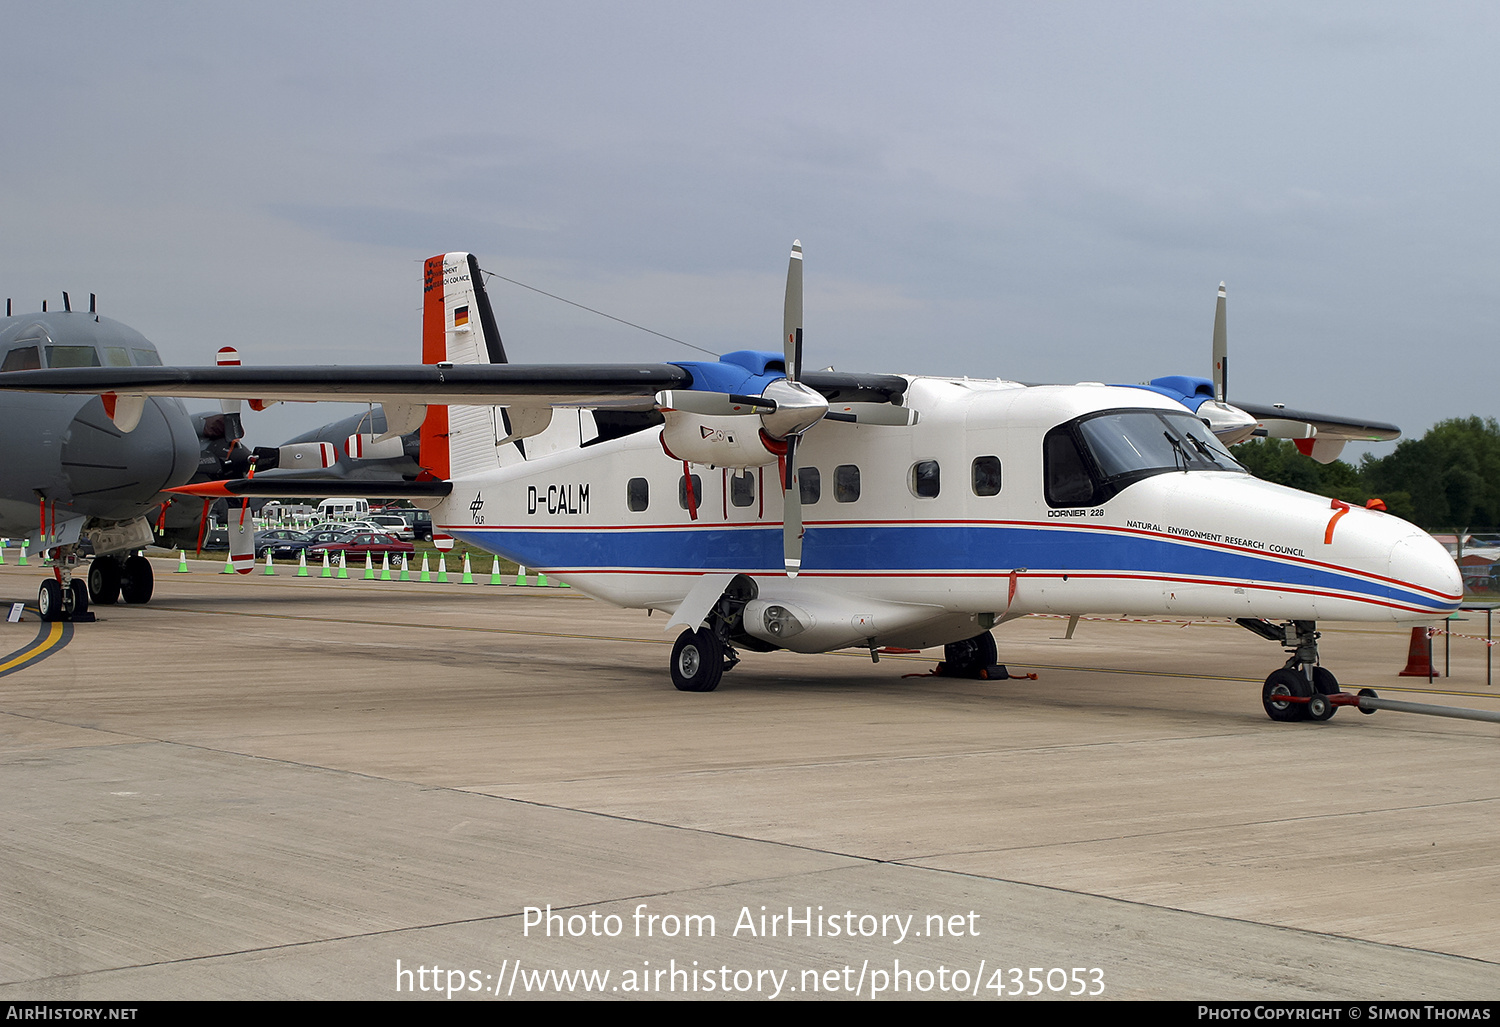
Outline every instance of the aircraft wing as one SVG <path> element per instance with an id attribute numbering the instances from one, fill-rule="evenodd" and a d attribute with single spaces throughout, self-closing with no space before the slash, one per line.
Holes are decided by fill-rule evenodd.
<path id="1" fill-rule="evenodd" d="M 317 401 L 506 406 L 512 405 L 653 410 L 657 392 L 695 389 L 695 365 L 662 364 L 618 365 L 432 364 L 353 366 L 63 368 L 7 372 L 0 376 L 0 391 L 157 396 L 274 401 Z M 906 380 L 894 375 L 817 372 L 804 375 L 806 383 L 832 400 L 888 402 L 906 390 Z"/>
<path id="2" fill-rule="evenodd" d="M 1270 437 L 1289 438 L 1305 437 L 1300 434 L 1276 434 L 1271 431 L 1273 423 L 1284 422 L 1286 426 L 1301 426 L 1315 429 L 1317 438 L 1336 438 L 1345 441 L 1392 441 L 1400 437 L 1400 429 L 1396 425 L 1376 421 L 1351 419 L 1334 415 L 1293 410 L 1281 406 L 1252 404 L 1236 401 L 1234 405 L 1253 416 Z"/>
<path id="3" fill-rule="evenodd" d="M 1382 422 L 1345 418 L 1332 415 L 1294 410 L 1278 405 L 1269 406 L 1236 402 L 1234 406 L 1256 419 L 1255 436 L 1292 440 L 1299 451 L 1321 463 L 1329 463 L 1338 458 L 1348 441 L 1393 441 L 1401 436 L 1398 426 Z"/>

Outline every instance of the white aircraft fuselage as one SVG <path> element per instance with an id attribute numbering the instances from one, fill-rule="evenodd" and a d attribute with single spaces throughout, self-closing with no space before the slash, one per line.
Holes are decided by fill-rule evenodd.
<path id="1" fill-rule="evenodd" d="M 1046 439 L 1056 428 L 1108 410 L 1150 425 L 1142 434 L 1151 442 L 1154 411 L 1196 424 L 1177 402 L 1141 390 L 1097 385 L 1030 387 L 1008 382 L 914 377 L 902 402 L 921 416 L 906 428 L 823 421 L 797 448 L 805 534 L 800 575 L 788 577 L 782 565 L 782 493 L 775 461 L 746 471 L 691 465 L 701 485 L 689 511 L 682 493 L 684 464 L 666 453 L 660 428 L 515 464 L 472 478 L 455 477 L 453 493 L 433 512 L 436 528 L 620 606 L 674 610 L 704 574 L 744 575 L 754 581 L 761 601 L 783 605 L 797 621 L 793 633 L 769 634 L 747 609 L 746 630 L 777 646 L 807 652 L 866 645 L 927 646 L 963 639 L 1004 619 L 1035 613 L 1194 616 L 1280 620 L 1401 621 L 1445 616 L 1462 601 L 1460 574 L 1449 554 L 1424 531 L 1396 517 L 1255 479 L 1229 460 L 1184 451 L 1126 481 L 1112 494 L 1059 503 L 1057 474 L 1047 467 Z M 753 435 L 754 414 L 719 419 L 724 429 Z M 809 471 L 820 486 L 808 491 Z"/>

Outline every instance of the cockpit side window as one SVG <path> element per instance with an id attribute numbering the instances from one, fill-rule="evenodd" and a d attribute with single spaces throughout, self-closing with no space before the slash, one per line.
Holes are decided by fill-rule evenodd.
<path id="1" fill-rule="evenodd" d="M 157 352 L 151 349 L 139 348 L 133 348 L 132 352 L 135 358 L 135 364 L 138 366 L 162 366 L 161 360 Z"/>
<path id="2" fill-rule="evenodd" d="M 0 368 L 0 373 L 19 370 L 41 369 L 39 348 L 35 346 L 21 346 L 12 349 L 7 353 Z"/>
<path id="3" fill-rule="evenodd" d="M 1045 497 L 1050 507 L 1068 507 L 1094 504 L 1095 480 L 1068 424 L 1051 430 L 1044 440 Z"/>
<path id="4" fill-rule="evenodd" d="M 128 348 L 121 346 L 104 346 L 102 349 L 105 366 L 114 367 L 127 367 L 131 365 L 130 357 Z"/>
<path id="5" fill-rule="evenodd" d="M 48 345 L 46 349 L 47 364 L 50 368 L 93 367 L 100 366 L 99 353 L 95 347 L 80 345 Z"/>
<path id="6" fill-rule="evenodd" d="M 1044 441 L 1045 496 L 1051 507 L 1098 505 L 1142 478 L 1170 472 L 1224 471 L 1245 473 L 1245 469 L 1229 453 L 1202 421 L 1188 413 L 1152 409 L 1104 411 L 1084 416 L 1050 430 Z"/>

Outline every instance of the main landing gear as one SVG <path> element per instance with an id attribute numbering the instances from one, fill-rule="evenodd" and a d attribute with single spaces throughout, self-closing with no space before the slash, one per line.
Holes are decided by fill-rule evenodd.
<path id="1" fill-rule="evenodd" d="M 154 587 L 154 574 L 150 562 L 142 555 L 136 554 L 123 558 L 118 555 L 99 556 L 94 559 L 88 574 L 88 586 L 94 602 L 100 605 L 113 605 L 122 597 L 127 604 L 143 604 L 150 600 Z"/>
<path id="2" fill-rule="evenodd" d="M 1273 672 L 1265 681 L 1262 694 L 1263 705 L 1270 719 L 1283 722 L 1308 720 L 1323 721 L 1330 719 L 1340 704 L 1331 698 L 1341 694 L 1340 686 L 1332 673 L 1318 665 L 1317 640 L 1320 636 L 1313 621 L 1293 621 L 1280 626 L 1258 619 L 1240 618 L 1235 622 L 1260 636 L 1279 643 L 1290 654 L 1285 666 Z"/>
<path id="3" fill-rule="evenodd" d="M 726 640 L 720 638 L 714 627 L 703 627 L 696 630 L 684 630 L 678 638 L 672 652 L 670 670 L 674 685 L 679 691 L 708 692 L 716 689 L 724 673 L 736 666 L 739 661 L 738 655 Z"/>

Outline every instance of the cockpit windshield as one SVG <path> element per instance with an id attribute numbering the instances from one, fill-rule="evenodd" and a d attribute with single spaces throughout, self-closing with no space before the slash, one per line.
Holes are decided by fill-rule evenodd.
<path id="1" fill-rule="evenodd" d="M 1142 478 L 1167 472 L 1224 471 L 1247 473 L 1202 421 L 1185 411 L 1181 413 L 1151 409 L 1110 411 L 1082 417 L 1050 430 L 1044 444 L 1046 496 L 1051 507 L 1097 505 Z"/>

